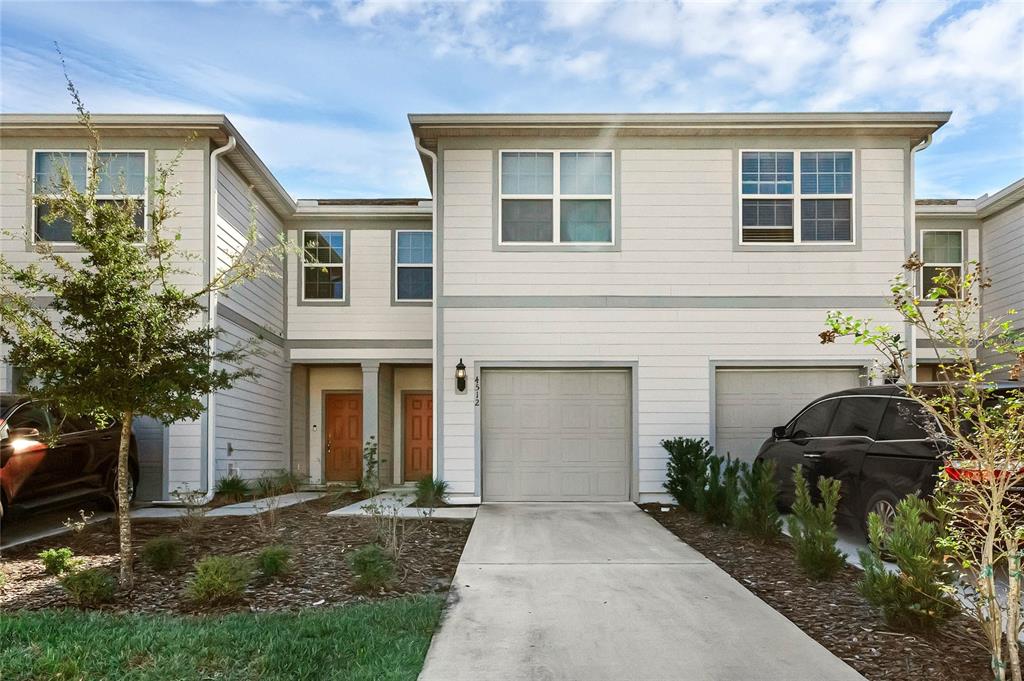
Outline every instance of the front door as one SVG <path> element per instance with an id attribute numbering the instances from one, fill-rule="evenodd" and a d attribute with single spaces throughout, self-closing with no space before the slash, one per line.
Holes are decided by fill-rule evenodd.
<path id="1" fill-rule="evenodd" d="M 415 481 L 433 476 L 432 463 L 432 395 L 423 393 L 407 393 L 404 398 L 404 480 Z"/>
<path id="2" fill-rule="evenodd" d="M 362 431 L 363 412 L 362 393 L 333 393 L 326 396 L 324 433 L 325 439 L 325 479 L 330 482 L 355 482 L 362 479 L 363 468 L 362 453 L 363 448 Z"/>

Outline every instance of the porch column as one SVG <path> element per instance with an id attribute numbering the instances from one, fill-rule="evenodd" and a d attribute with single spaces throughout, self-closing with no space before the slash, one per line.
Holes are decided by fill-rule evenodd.
<path id="1" fill-rule="evenodd" d="M 378 418 L 378 388 L 380 361 L 367 361 L 361 363 L 362 373 L 363 421 L 363 445 L 372 437 L 379 447 Z"/>

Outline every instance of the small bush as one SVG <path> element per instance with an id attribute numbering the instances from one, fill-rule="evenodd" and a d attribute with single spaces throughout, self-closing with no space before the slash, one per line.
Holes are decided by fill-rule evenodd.
<path id="1" fill-rule="evenodd" d="M 761 460 L 748 467 L 744 467 L 739 476 L 740 499 L 736 513 L 735 523 L 738 529 L 766 541 L 773 540 L 781 536 L 782 525 L 777 506 L 778 487 L 775 480 L 776 463 L 772 460 Z"/>
<path id="2" fill-rule="evenodd" d="M 809 486 L 803 472 L 803 466 L 796 466 L 794 473 L 796 492 L 793 514 L 788 520 L 789 529 L 795 546 L 797 562 L 806 574 L 813 579 L 821 581 L 831 579 L 845 566 L 845 555 L 836 548 L 837 535 L 835 516 L 840 496 L 840 481 L 826 477 L 819 478 L 817 485 L 823 499 L 823 504 L 814 504 L 811 498 Z"/>
<path id="3" fill-rule="evenodd" d="M 423 478 L 416 483 L 416 493 L 415 504 L 420 507 L 435 508 L 444 504 L 444 498 L 448 490 L 448 483 L 441 479 Z"/>
<path id="4" fill-rule="evenodd" d="M 370 497 L 374 496 L 380 493 L 381 488 L 379 470 L 379 448 L 375 438 L 371 436 L 365 443 L 363 453 L 363 474 L 358 488 Z"/>
<path id="5" fill-rule="evenodd" d="M 46 573 L 52 575 L 59 575 L 71 572 L 80 561 L 74 559 L 74 552 L 69 548 L 63 547 L 61 548 L 44 550 L 38 554 Z"/>
<path id="6" fill-rule="evenodd" d="M 281 494 L 288 494 L 298 492 L 303 484 L 307 481 L 303 476 L 285 469 L 281 469 L 272 476 L 277 488 Z"/>
<path id="7" fill-rule="evenodd" d="M 113 600 L 116 589 L 116 579 L 109 571 L 99 568 L 90 568 L 79 570 L 73 570 L 62 577 L 60 583 L 71 601 L 78 606 L 84 608 L 91 608 Z"/>
<path id="8" fill-rule="evenodd" d="M 155 537 L 146 542 L 141 549 L 142 561 L 156 571 L 166 571 L 180 563 L 184 552 L 184 543 L 176 537 Z"/>
<path id="9" fill-rule="evenodd" d="M 271 497 L 280 495 L 282 492 L 279 482 L 275 477 L 269 476 L 265 476 L 256 480 L 255 485 L 256 496 L 263 498 Z"/>
<path id="10" fill-rule="evenodd" d="M 707 485 L 703 492 L 699 497 L 698 505 L 705 519 L 711 523 L 724 525 L 733 524 L 739 498 L 739 486 L 738 481 L 742 464 L 735 460 L 723 459 L 717 456 L 711 456 L 708 463 Z"/>
<path id="11" fill-rule="evenodd" d="M 946 589 L 955 581 L 955 572 L 945 563 L 943 553 L 936 544 L 942 530 L 939 524 L 926 518 L 934 515 L 927 502 L 915 496 L 908 496 L 898 504 L 891 531 L 887 531 L 880 517 L 872 512 L 868 518 L 870 549 L 858 551 L 865 574 L 858 583 L 858 589 L 868 602 L 880 609 L 887 624 L 896 629 L 915 631 L 931 629 L 958 612 L 958 605 Z M 900 573 L 889 572 L 883 562 L 883 552 L 894 557 Z"/>
<path id="12" fill-rule="evenodd" d="M 376 544 L 372 544 L 360 548 L 348 557 L 348 563 L 355 576 L 355 585 L 357 589 L 365 591 L 375 590 L 386 586 L 394 576 L 395 568 L 394 561 L 386 551 Z"/>
<path id="13" fill-rule="evenodd" d="M 287 547 L 276 545 L 265 548 L 256 558 L 256 566 L 265 578 L 270 579 L 279 576 L 288 572 L 291 555 L 291 551 Z"/>
<path id="14" fill-rule="evenodd" d="M 217 482 L 215 490 L 217 494 L 222 495 L 236 502 L 240 502 L 244 499 L 252 492 L 249 483 L 245 480 L 235 475 L 222 478 Z"/>
<path id="15" fill-rule="evenodd" d="M 707 482 L 709 460 L 713 455 L 713 449 L 706 439 L 676 438 L 671 440 L 665 440 L 660 443 L 669 453 L 666 476 L 665 488 L 680 506 L 692 511 L 698 511 Z"/>
<path id="16" fill-rule="evenodd" d="M 253 566 L 250 561 L 238 556 L 210 556 L 195 563 L 196 573 L 186 587 L 186 595 L 192 600 L 198 603 L 209 604 L 234 602 L 240 600 L 252 577 Z"/>

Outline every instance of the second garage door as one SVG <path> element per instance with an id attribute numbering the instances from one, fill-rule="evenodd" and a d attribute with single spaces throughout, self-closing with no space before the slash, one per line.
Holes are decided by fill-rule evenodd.
<path id="1" fill-rule="evenodd" d="M 481 402 L 481 443 L 483 500 L 488 501 L 624 501 L 629 499 L 631 450 L 630 374 L 628 370 L 538 370 L 486 369 L 482 371 Z"/>
<path id="2" fill-rule="evenodd" d="M 734 458 L 749 462 L 753 461 L 761 444 L 769 437 L 774 426 L 785 424 L 815 398 L 828 393 L 859 386 L 861 369 L 856 367 L 827 368 L 719 368 L 716 373 L 716 411 L 715 415 L 716 453 L 724 456 L 728 453 Z"/>

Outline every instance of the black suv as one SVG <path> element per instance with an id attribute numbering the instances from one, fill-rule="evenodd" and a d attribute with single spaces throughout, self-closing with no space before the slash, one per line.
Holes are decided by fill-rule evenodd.
<path id="1" fill-rule="evenodd" d="M 947 446 L 942 439 L 928 436 L 940 432 L 932 417 L 898 385 L 885 385 L 846 390 L 821 397 L 803 409 L 786 426 L 778 426 L 760 448 L 757 460 L 775 460 L 780 507 L 788 510 L 794 499 L 793 467 L 803 463 L 808 480 L 814 485 L 821 475 L 841 480 L 840 513 L 866 527 L 868 514 L 873 511 L 890 521 L 899 500 L 910 494 L 930 495 L 934 490 Z M 1020 389 L 1020 384 L 999 384 L 997 391 Z"/>
<path id="2" fill-rule="evenodd" d="M 28 400 L 14 395 L 1 395 L 0 400 L 0 518 L 8 508 L 30 509 L 88 498 L 98 498 L 112 508 L 114 504 L 117 462 L 120 436 L 120 423 L 115 421 L 102 429 L 85 417 L 66 416 L 50 404 Z M 129 454 L 130 487 L 129 495 L 132 499 L 138 484 L 139 470 L 136 443 L 133 435 L 130 445 Z"/>

